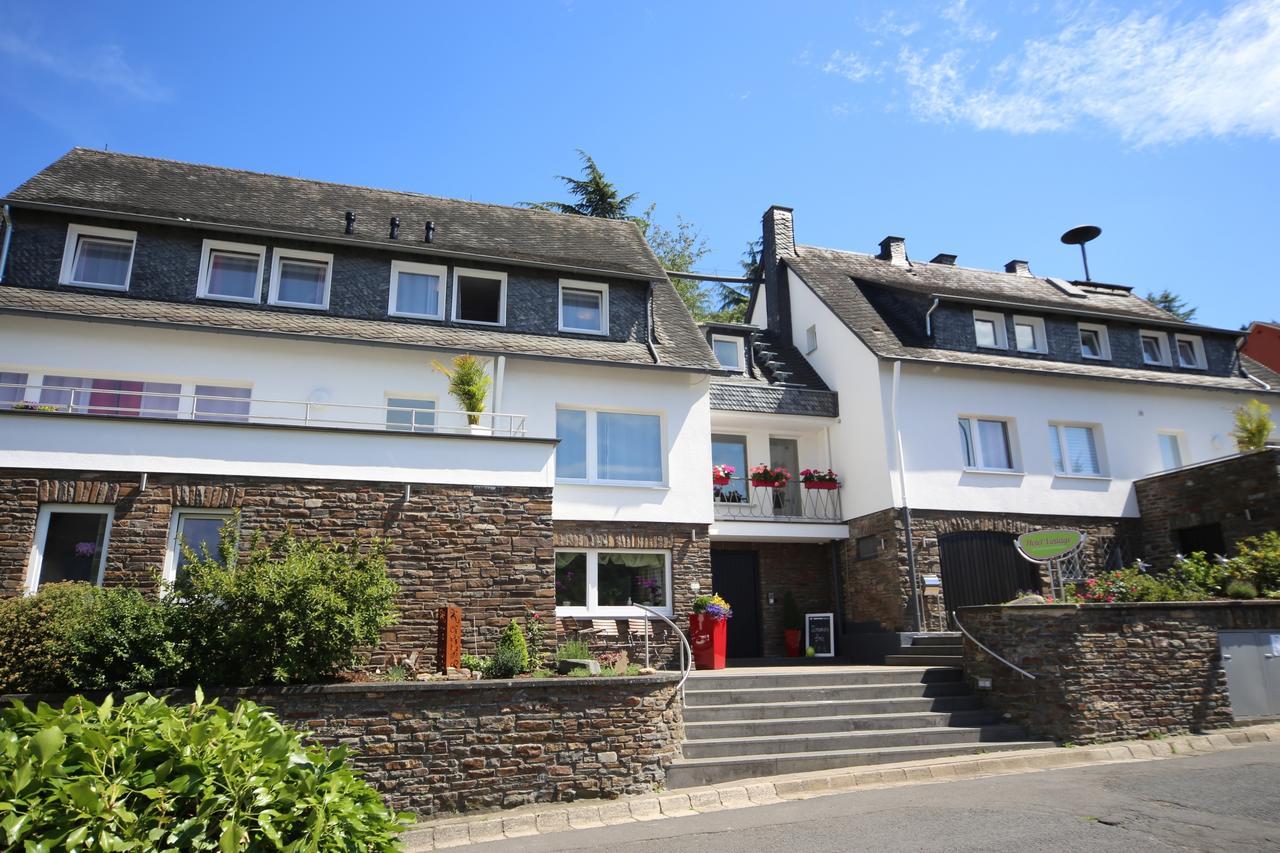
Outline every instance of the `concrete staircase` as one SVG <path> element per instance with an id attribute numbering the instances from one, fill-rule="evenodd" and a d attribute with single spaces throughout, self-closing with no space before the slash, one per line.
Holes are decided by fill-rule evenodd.
<path id="1" fill-rule="evenodd" d="M 755 777 L 854 766 L 947 757 L 988 751 L 1053 746 L 1047 742 L 1029 741 L 1023 728 L 1003 723 L 970 692 L 957 669 L 917 667 L 831 667 L 694 673 L 686 683 L 684 756 L 668 768 L 667 785 L 672 788 L 692 787 Z"/>
<path id="2" fill-rule="evenodd" d="M 961 635 L 957 632 L 924 634 L 912 637 L 910 644 L 902 646 L 896 653 L 886 656 L 885 664 L 891 666 L 939 666 L 962 667 L 962 644 Z"/>

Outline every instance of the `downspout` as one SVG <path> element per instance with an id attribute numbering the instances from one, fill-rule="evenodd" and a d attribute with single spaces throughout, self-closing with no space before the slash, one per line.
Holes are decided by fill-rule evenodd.
<path id="1" fill-rule="evenodd" d="M 914 631 L 921 631 L 921 618 L 919 604 L 919 588 L 916 569 L 911 512 L 907 492 L 903 447 L 898 422 L 897 407 L 901 368 L 901 361 L 894 361 L 891 402 L 891 426 L 894 438 L 895 453 L 899 476 L 901 500 L 901 514 L 905 533 L 909 579 L 911 591 L 911 619 Z"/>
<path id="2" fill-rule="evenodd" d="M 926 337 L 932 338 L 932 334 L 931 315 L 938 306 L 940 302 L 940 297 L 935 297 L 925 316 L 926 333 Z"/>
<path id="3" fill-rule="evenodd" d="M 839 540 L 833 540 L 829 543 L 831 566 L 835 596 L 836 622 L 836 648 L 838 653 L 844 653 L 844 638 L 845 608 L 843 574 L 841 570 L 841 563 L 838 552 L 839 546 Z M 825 427 L 824 431 L 827 448 L 828 468 L 834 468 L 834 462 L 832 457 L 831 434 L 830 427 Z"/>
<path id="4" fill-rule="evenodd" d="M 656 288 L 656 283 L 651 280 L 649 284 L 649 290 L 647 302 L 647 317 L 646 344 L 650 354 L 655 364 L 662 364 L 653 342 L 655 337 L 654 332 L 654 324 L 653 301 Z"/>
<path id="5" fill-rule="evenodd" d="M 494 389 L 492 410 L 494 413 L 503 411 L 503 398 L 506 358 L 504 355 L 499 355 L 494 360 Z"/>
<path id="6" fill-rule="evenodd" d="M 11 210 L 9 204 L 3 205 L 3 213 L 0 217 L 0 225 L 2 225 L 4 230 L 3 241 L 0 245 L 0 283 L 3 283 L 5 273 L 7 266 L 7 260 L 13 227 Z"/>

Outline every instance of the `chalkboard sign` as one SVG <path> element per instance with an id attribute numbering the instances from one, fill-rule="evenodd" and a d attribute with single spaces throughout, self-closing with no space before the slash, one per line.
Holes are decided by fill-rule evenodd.
<path id="1" fill-rule="evenodd" d="M 834 657 L 834 618 L 832 613 L 807 613 L 805 619 L 805 641 L 806 647 L 813 647 L 816 657 Z"/>

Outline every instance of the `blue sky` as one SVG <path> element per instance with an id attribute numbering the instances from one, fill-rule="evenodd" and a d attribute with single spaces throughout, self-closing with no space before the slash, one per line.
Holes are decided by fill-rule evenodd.
<path id="1" fill-rule="evenodd" d="M 576 148 L 588 150 L 624 192 L 636 192 L 669 224 L 677 214 L 696 224 L 712 248 L 701 269 L 731 273 L 769 203 L 793 206 L 800 242 L 868 252 L 888 233 L 904 236 L 913 259 L 954 252 L 962 265 L 997 269 L 1011 258 L 1026 258 L 1038 274 L 1079 276 L 1078 251 L 1057 242 L 1063 229 L 1087 221 L 1105 229 L 1089 253 L 1094 277 L 1146 290 L 1170 287 L 1199 307 L 1201 322 L 1228 327 L 1280 315 L 1280 285 L 1273 270 L 1280 211 L 1280 2 L 1110 4 L 957 0 L 917 3 L 663 3 L 547 2 L 439 4 L 311 3 L 305 15 L 276 4 L 143 4 L 0 2 L 0 189 L 6 191 L 75 145 L 501 203 L 562 197 L 553 174 L 577 172 Z"/>

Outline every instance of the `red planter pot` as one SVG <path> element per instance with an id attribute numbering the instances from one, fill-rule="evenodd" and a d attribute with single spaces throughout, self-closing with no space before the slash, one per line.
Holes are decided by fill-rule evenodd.
<path id="1" fill-rule="evenodd" d="M 784 643 L 788 657 L 799 657 L 801 653 L 800 645 L 801 643 L 801 630 L 797 629 L 784 629 Z"/>
<path id="2" fill-rule="evenodd" d="M 837 482 L 825 481 L 812 481 L 803 483 L 805 489 L 812 490 L 833 490 L 837 489 L 839 484 Z"/>
<path id="3" fill-rule="evenodd" d="M 729 477 L 719 477 L 713 476 L 713 485 L 718 486 L 722 486 L 729 485 L 731 481 Z"/>
<path id="4" fill-rule="evenodd" d="M 754 479 L 750 481 L 753 487 L 764 488 L 776 488 L 782 485 L 771 481 L 763 481 Z"/>
<path id="5" fill-rule="evenodd" d="M 715 618 L 704 613 L 692 613 L 690 617 L 690 625 L 689 636 L 695 668 L 699 670 L 720 669 L 725 667 L 727 636 L 727 620 Z"/>

